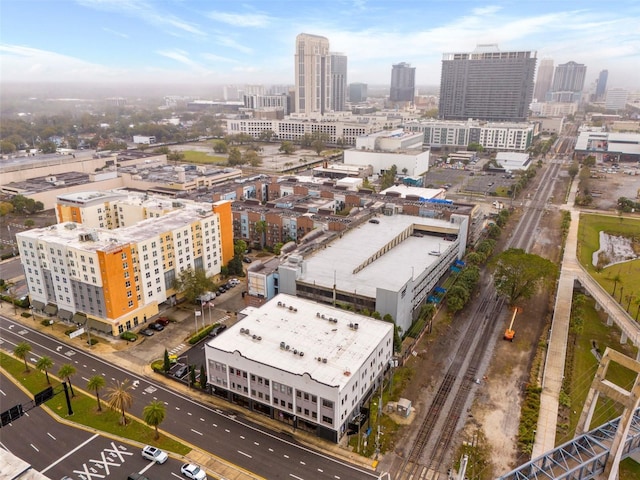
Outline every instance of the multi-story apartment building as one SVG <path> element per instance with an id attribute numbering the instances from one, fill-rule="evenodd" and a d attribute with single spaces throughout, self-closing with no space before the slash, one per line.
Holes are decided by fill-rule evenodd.
<path id="1" fill-rule="evenodd" d="M 402 61 L 401 63 L 392 65 L 392 70 L 389 101 L 394 102 L 408 102 L 413 103 L 415 98 L 415 67 L 411 67 L 411 65 Z"/>
<path id="2" fill-rule="evenodd" d="M 535 125 L 530 123 L 515 123 L 483 122 L 475 120 L 469 120 L 464 122 L 433 120 L 417 120 L 404 123 L 403 128 L 408 131 L 424 133 L 424 144 L 433 147 L 466 147 L 471 143 L 478 143 L 486 149 L 495 149 L 521 151 L 525 151 L 531 144 L 535 135 Z"/>
<path id="3" fill-rule="evenodd" d="M 238 313 L 239 321 L 205 345 L 208 381 L 217 395 L 276 420 L 337 443 L 351 429 L 357 430 L 361 423 L 351 426 L 361 415 L 362 409 L 380 384 L 385 373 L 391 366 L 393 355 L 393 324 L 288 295 L 279 295 L 259 308 L 249 307 Z"/>
<path id="4" fill-rule="evenodd" d="M 175 303 L 174 280 L 186 269 L 202 269 L 210 276 L 219 274 L 225 261 L 223 244 L 233 254 L 233 239 L 230 201 L 222 201 L 212 205 L 187 202 L 156 201 L 155 206 L 145 202 L 136 203 L 125 198 L 106 195 L 100 200 L 94 192 L 94 197 L 78 195 L 76 206 L 69 206 L 73 198 L 65 198 L 57 212 L 63 222 L 53 226 L 22 232 L 16 235 L 31 301 L 35 309 L 68 320 L 74 317 L 84 319 L 87 327 L 115 335 L 135 327 L 157 313 L 161 303 Z M 94 218 L 104 214 L 106 227 L 95 226 Z M 64 221 L 68 216 L 76 221 Z M 111 218 L 110 228 L 106 219 Z"/>
<path id="5" fill-rule="evenodd" d="M 329 51 L 329 40 L 325 37 L 301 33 L 296 38 L 295 65 L 295 106 L 294 111 L 301 114 L 324 113 L 331 110 L 331 57 Z"/>
<path id="6" fill-rule="evenodd" d="M 529 106 L 533 97 L 536 53 L 529 51 L 500 51 L 496 45 L 479 45 L 472 53 L 445 53 L 443 56 L 440 89 L 439 117 L 446 120 L 466 120 L 471 118 L 484 120 L 517 122 L 526 120 Z"/>

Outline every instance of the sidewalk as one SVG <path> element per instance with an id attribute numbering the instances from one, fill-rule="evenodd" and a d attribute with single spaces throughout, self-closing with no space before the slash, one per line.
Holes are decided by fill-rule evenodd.
<path id="1" fill-rule="evenodd" d="M 220 399 L 213 396 L 151 371 L 150 362 L 163 356 L 165 344 L 152 345 L 155 337 L 141 337 L 135 342 L 128 342 L 99 335 L 99 342 L 91 347 L 87 343 L 85 334 L 71 340 L 64 332 L 71 327 L 61 322 L 56 322 L 50 326 L 41 325 L 41 317 L 36 316 L 37 322 L 31 316 L 27 318 L 20 316 L 24 309 L 18 308 L 15 314 L 12 306 L 4 305 L 0 313 L 28 327 L 33 328 L 66 344 L 73 348 L 90 353 L 117 366 L 178 392 L 204 405 L 230 412 L 242 419 L 243 417 L 272 431 L 284 433 L 300 443 L 365 469 L 373 470 L 373 460 L 357 455 L 343 446 L 333 444 L 300 430 L 294 431 L 287 425 Z M 261 478 L 237 466 L 231 464 L 211 453 L 190 445 L 194 449 L 185 457 L 226 480 L 256 480 Z M 176 320 L 177 325 L 184 325 L 184 329 L 174 328 L 173 338 L 182 339 L 195 328 L 192 310 L 179 308 L 162 314 Z M 212 323 L 225 316 L 224 310 L 219 310 Z M 161 350 L 161 354 L 157 355 L 156 350 Z M 142 350 L 143 346 L 150 347 Z"/>

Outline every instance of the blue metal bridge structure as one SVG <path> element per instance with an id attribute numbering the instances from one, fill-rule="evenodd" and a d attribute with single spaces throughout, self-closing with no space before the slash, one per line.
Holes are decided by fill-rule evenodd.
<path id="1" fill-rule="evenodd" d="M 578 480 L 586 480 L 600 478 L 605 472 L 605 467 L 610 458 L 615 453 L 611 451 L 612 442 L 620 425 L 621 416 L 579 436 L 499 477 L 499 480 L 531 480 L 535 479 Z M 624 442 L 621 446 L 623 459 L 636 452 L 640 452 L 640 408 L 635 410 L 631 421 L 628 434 Z"/>

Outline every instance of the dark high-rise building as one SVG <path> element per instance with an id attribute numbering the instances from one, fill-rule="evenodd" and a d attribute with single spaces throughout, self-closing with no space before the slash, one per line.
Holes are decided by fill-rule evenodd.
<path id="1" fill-rule="evenodd" d="M 341 53 L 330 53 L 331 65 L 331 109 L 335 111 L 346 111 L 347 80 L 347 56 Z"/>
<path id="2" fill-rule="evenodd" d="M 392 71 L 390 93 L 390 102 L 414 102 L 415 92 L 415 67 L 411 67 L 408 63 L 403 62 L 398 64 L 393 64 Z"/>
<path id="3" fill-rule="evenodd" d="M 470 118 L 494 121 L 523 121 L 527 118 L 529 106 L 533 98 L 536 52 L 528 51 L 500 51 L 497 45 L 479 45 L 472 53 L 447 53 L 443 55 L 440 91 L 439 114 L 441 119 L 466 120 Z"/>
<path id="4" fill-rule="evenodd" d="M 586 73 L 586 66 L 572 61 L 556 66 L 553 82 L 552 91 L 555 92 L 573 92 L 577 94 L 581 93 L 583 91 Z"/>
<path id="5" fill-rule="evenodd" d="M 596 86 L 595 95 L 595 100 L 603 100 L 605 97 L 607 80 L 608 78 L 608 70 L 605 69 L 600 72 L 597 82 Z"/>
<path id="6" fill-rule="evenodd" d="M 349 101 L 352 103 L 358 103 L 365 102 L 367 98 L 368 94 L 367 89 L 367 84 L 363 83 L 353 83 L 349 85 Z"/>
<path id="7" fill-rule="evenodd" d="M 539 64 L 536 79 L 534 94 L 534 98 L 539 102 L 544 102 L 548 93 L 551 89 L 554 70 L 554 63 L 552 59 L 542 59 Z"/>

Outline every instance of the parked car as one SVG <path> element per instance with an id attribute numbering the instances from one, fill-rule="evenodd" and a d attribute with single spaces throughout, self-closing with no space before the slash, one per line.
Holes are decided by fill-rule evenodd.
<path id="1" fill-rule="evenodd" d="M 378 219 L 371 219 L 370 218 L 369 223 L 375 224 L 379 224 L 380 223 Z"/>
<path id="2" fill-rule="evenodd" d="M 167 461 L 168 457 L 167 453 L 156 447 L 147 445 L 143 448 L 141 453 L 144 458 L 155 462 L 159 464 L 163 464 Z"/>
<path id="3" fill-rule="evenodd" d="M 205 471 L 198 466 L 194 464 L 183 464 L 181 468 L 181 473 L 191 480 L 205 480 L 207 477 Z"/>
<path id="4" fill-rule="evenodd" d="M 144 336 L 150 337 L 154 335 L 154 331 L 149 328 L 143 328 L 139 333 Z"/>
<path id="5" fill-rule="evenodd" d="M 188 373 L 189 369 L 188 365 L 181 365 L 175 370 L 173 374 L 175 378 L 179 378 L 180 379 L 182 378 Z"/>
<path id="6" fill-rule="evenodd" d="M 163 326 L 167 326 L 170 322 L 170 320 L 166 317 L 159 317 L 155 322 Z"/>
<path id="7" fill-rule="evenodd" d="M 252 263 L 252 262 L 251 258 L 247 257 L 244 257 L 243 259 L 243 263 L 244 262 L 249 264 L 250 263 Z"/>
<path id="8" fill-rule="evenodd" d="M 211 337 L 215 337 L 227 329 L 227 326 L 225 325 L 219 325 L 215 327 L 209 332 L 209 336 Z"/>
<path id="9" fill-rule="evenodd" d="M 233 278 L 229 280 L 229 284 L 230 283 L 235 286 L 240 284 L 241 283 L 237 278 Z"/>
<path id="10" fill-rule="evenodd" d="M 150 328 L 156 331 L 162 331 L 164 330 L 164 326 L 161 324 L 157 322 L 156 322 L 149 324 L 149 328 Z"/>

